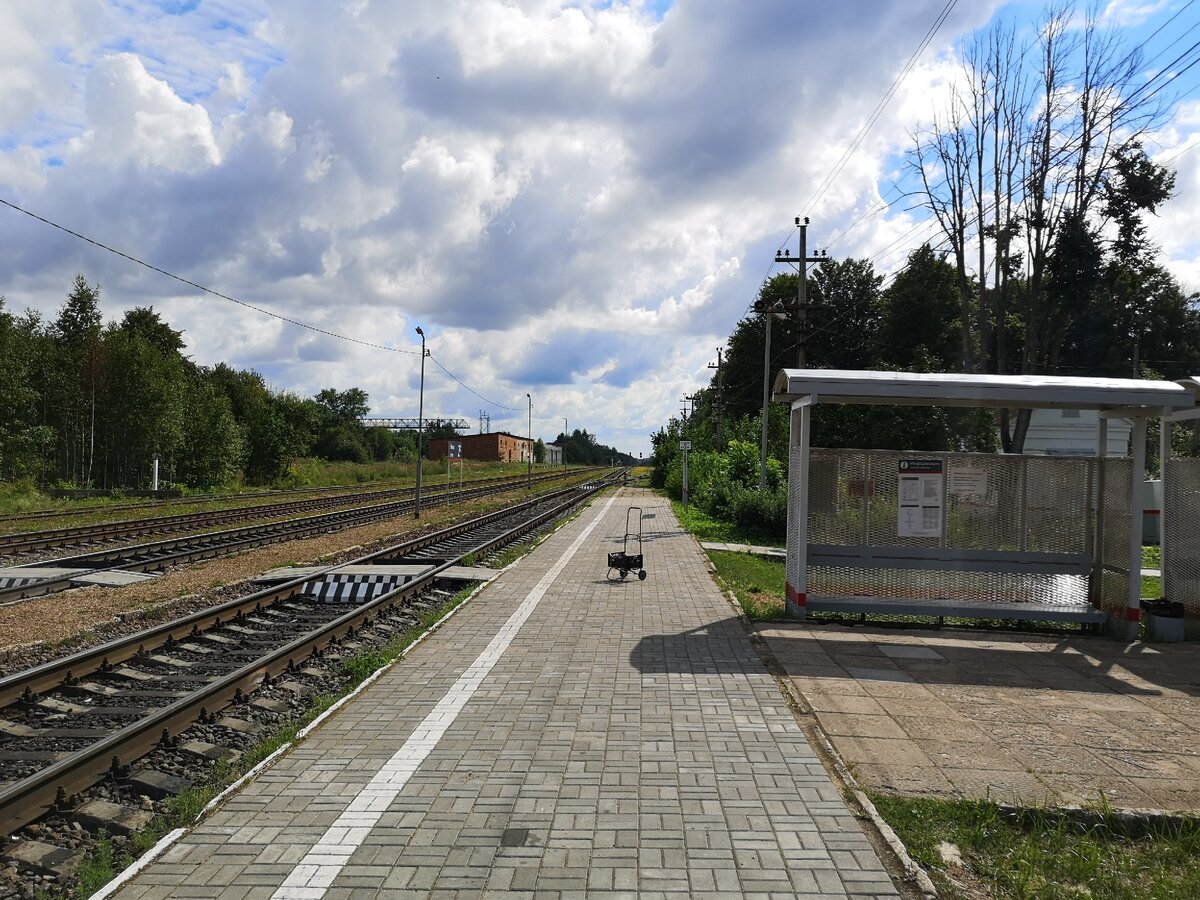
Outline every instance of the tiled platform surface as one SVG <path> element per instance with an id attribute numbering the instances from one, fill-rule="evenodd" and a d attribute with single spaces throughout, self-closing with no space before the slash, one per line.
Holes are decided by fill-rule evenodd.
<path id="1" fill-rule="evenodd" d="M 1002 801 L 1028 805 L 1106 804 L 1116 808 L 1151 808 L 1194 814 L 1200 811 L 1200 645 L 1123 643 L 1099 637 L 1074 637 L 829 625 L 771 623 L 757 627 L 783 669 L 813 708 L 823 729 L 863 785 L 883 792 Z"/>
<path id="2" fill-rule="evenodd" d="M 124 887 L 120 898 L 320 896 L 320 891 L 277 891 L 352 800 L 396 752 L 593 519 L 603 518 L 558 576 L 470 699 L 374 826 L 353 839 L 360 842 L 324 897 L 557 897 L 895 897 L 896 891 L 856 819 L 849 812 L 707 571 L 697 543 L 681 532 L 666 502 L 626 488 L 610 505 L 605 498 L 492 583 L 433 637 Z M 606 552 L 618 547 L 630 503 L 644 507 L 647 580 L 606 581 Z"/>

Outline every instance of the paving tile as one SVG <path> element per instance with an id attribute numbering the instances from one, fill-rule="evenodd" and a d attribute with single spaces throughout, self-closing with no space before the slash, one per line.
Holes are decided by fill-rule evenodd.
<path id="1" fill-rule="evenodd" d="M 204 884 L 221 891 L 277 885 L 294 870 L 310 880 L 293 895 L 405 897 L 848 897 L 843 871 L 882 896 L 896 896 L 885 870 L 810 746 L 727 601 L 713 583 L 698 545 L 680 530 L 665 500 L 626 489 L 610 506 L 604 498 L 504 573 L 425 642 L 171 851 L 171 860 L 204 877 L 164 876 L 154 864 L 127 889 L 128 896 L 163 897 Z M 836 709 L 853 734 L 876 735 L 868 720 L 891 723 L 886 707 L 902 700 L 916 683 L 894 664 L 927 662 L 869 648 L 857 654 L 853 672 L 841 674 L 854 699 Z M 647 580 L 606 581 L 606 553 L 619 546 L 629 505 L 655 513 L 645 524 Z M 559 562 L 587 527 L 600 521 L 565 564 Z M 874 739 L 884 743 L 906 733 L 894 723 Z M 405 759 L 419 747 L 416 768 L 404 769 L 396 759 Z M 510 643 L 485 657 L 493 637 Z"/>

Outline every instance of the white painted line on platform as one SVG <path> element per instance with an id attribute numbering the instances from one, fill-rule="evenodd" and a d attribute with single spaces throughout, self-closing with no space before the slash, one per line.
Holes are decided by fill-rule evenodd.
<path id="1" fill-rule="evenodd" d="M 433 750 L 506 650 L 552 584 L 606 514 L 616 498 L 611 496 L 601 511 L 540 580 L 481 653 L 417 727 L 406 742 L 384 765 L 294 868 L 272 896 L 277 900 L 305 900 L 322 897 L 353 854 L 420 766 Z"/>

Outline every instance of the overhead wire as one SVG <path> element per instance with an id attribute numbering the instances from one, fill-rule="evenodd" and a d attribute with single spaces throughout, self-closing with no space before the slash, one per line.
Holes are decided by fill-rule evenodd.
<path id="1" fill-rule="evenodd" d="M 1 197 L 0 204 L 109 253 L 207 294 L 297 327 L 331 338 L 378 350 L 416 356 L 420 354 L 419 350 L 388 346 L 332 331 L 242 300 L 177 274 L 38 214 Z M 444 364 L 430 353 L 428 358 L 453 381 L 479 399 L 497 409 L 515 411 L 522 408 L 499 403 L 481 394 L 447 368 Z"/>
<path id="2" fill-rule="evenodd" d="M 0 197 L 0 204 L 110 253 L 209 295 L 219 298 L 284 322 L 325 336 L 380 350 L 410 355 L 419 355 L 420 351 L 383 345 L 328 330 L 294 318 L 289 317 L 239 299 L 176 274 L 53 221 Z"/>
<path id="3" fill-rule="evenodd" d="M 809 212 L 828 190 L 862 143 L 875 123 L 879 119 L 898 90 L 942 25 L 957 4 L 957 0 L 947 0 L 946 4 L 930 26 L 922 40 L 849 145 L 802 208 Z"/>

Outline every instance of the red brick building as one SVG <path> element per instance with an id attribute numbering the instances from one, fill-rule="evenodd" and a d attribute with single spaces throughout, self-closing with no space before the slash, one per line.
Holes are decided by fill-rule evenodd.
<path id="1" fill-rule="evenodd" d="M 428 458 L 432 460 L 442 459 L 447 455 L 449 439 L 461 442 L 463 457 L 471 460 L 513 462 L 525 462 L 533 457 L 534 441 L 530 438 L 518 436 L 505 432 L 490 432 L 485 434 L 461 435 L 452 439 L 439 438 L 430 441 L 428 445 Z"/>

